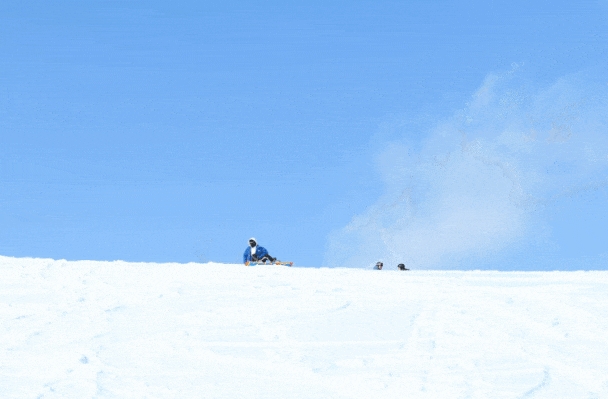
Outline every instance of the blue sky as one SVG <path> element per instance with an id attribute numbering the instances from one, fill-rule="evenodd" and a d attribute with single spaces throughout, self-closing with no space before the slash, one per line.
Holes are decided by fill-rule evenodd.
<path id="1" fill-rule="evenodd" d="M 375 258 L 402 259 L 419 268 L 492 267 L 511 269 L 605 267 L 607 237 L 606 148 L 606 108 L 608 45 L 608 4 L 604 2 L 254 2 L 182 2 L 87 1 L 29 2 L 3 1 L 0 5 L 0 243 L 0 255 L 140 261 L 239 261 L 248 237 L 254 236 L 277 257 L 304 265 L 366 265 Z M 470 197 L 483 176 L 500 186 L 499 181 L 466 162 L 450 165 L 456 177 L 423 168 L 430 160 L 457 151 L 450 145 L 470 127 L 469 141 L 515 167 L 523 195 L 518 199 L 500 197 L 500 190 Z M 494 220 L 518 214 L 512 229 L 444 231 L 438 203 L 455 195 L 471 207 L 453 211 L 460 216 L 493 203 Z M 547 143 L 552 126 L 566 126 L 573 136 L 560 147 L 534 146 L 533 158 L 498 148 L 506 130 L 539 131 L 538 143 Z M 391 215 L 382 204 L 410 189 L 410 208 L 401 203 Z M 373 227 L 357 228 L 357 221 L 369 219 L 370 212 L 380 214 Z M 452 192 L 439 183 L 461 179 L 467 183 Z M 510 118 L 503 118 L 514 92 L 520 94 Z M 488 236 L 461 246 L 455 236 Z M 484 90 L 494 94 L 481 108 L 475 104 Z M 435 250 L 437 236 L 453 244 Z M 377 238 L 388 236 L 396 242 L 377 244 Z M 597 151 L 593 163 L 584 148 Z M 468 113 L 482 122 L 466 123 Z M 572 117 L 564 117 L 564 109 L 574 109 Z M 399 173 L 415 174 L 413 181 Z"/>

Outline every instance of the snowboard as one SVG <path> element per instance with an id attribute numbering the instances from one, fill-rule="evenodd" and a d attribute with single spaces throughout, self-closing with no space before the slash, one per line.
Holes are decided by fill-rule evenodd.
<path id="1" fill-rule="evenodd" d="M 247 266 L 267 265 L 290 266 L 289 267 L 293 266 L 293 262 L 283 262 L 279 261 L 271 262 L 251 261 L 249 261 L 244 264 Z"/>

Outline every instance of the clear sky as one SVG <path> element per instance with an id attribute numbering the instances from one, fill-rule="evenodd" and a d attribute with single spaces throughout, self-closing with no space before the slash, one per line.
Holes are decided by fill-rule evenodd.
<path id="1" fill-rule="evenodd" d="M 608 264 L 608 100 L 608 1 L 411 1 L 234 2 L 162 1 L 7 1 L 0 5 L 0 255 L 134 261 L 239 261 L 251 235 L 274 255 L 301 265 L 366 266 L 380 257 L 388 262 L 402 261 L 419 268 L 474 268 L 537 269 L 606 268 Z"/>

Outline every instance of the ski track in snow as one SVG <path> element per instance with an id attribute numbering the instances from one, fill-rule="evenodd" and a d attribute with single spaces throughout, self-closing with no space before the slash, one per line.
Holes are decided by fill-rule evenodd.
<path id="1" fill-rule="evenodd" d="M 222 264 L 163 264 L 0 258 L 0 398 L 452 398 L 608 398 L 608 272 L 375 271 L 356 269 L 305 269 L 271 266 L 248 267 Z"/>

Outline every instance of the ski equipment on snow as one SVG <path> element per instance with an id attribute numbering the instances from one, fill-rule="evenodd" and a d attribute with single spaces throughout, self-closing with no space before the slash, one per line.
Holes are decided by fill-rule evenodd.
<path id="1" fill-rule="evenodd" d="M 244 264 L 247 266 L 268 265 L 287 266 L 291 267 L 293 266 L 293 262 L 283 262 L 276 260 L 271 262 L 257 261 L 249 261 Z"/>

